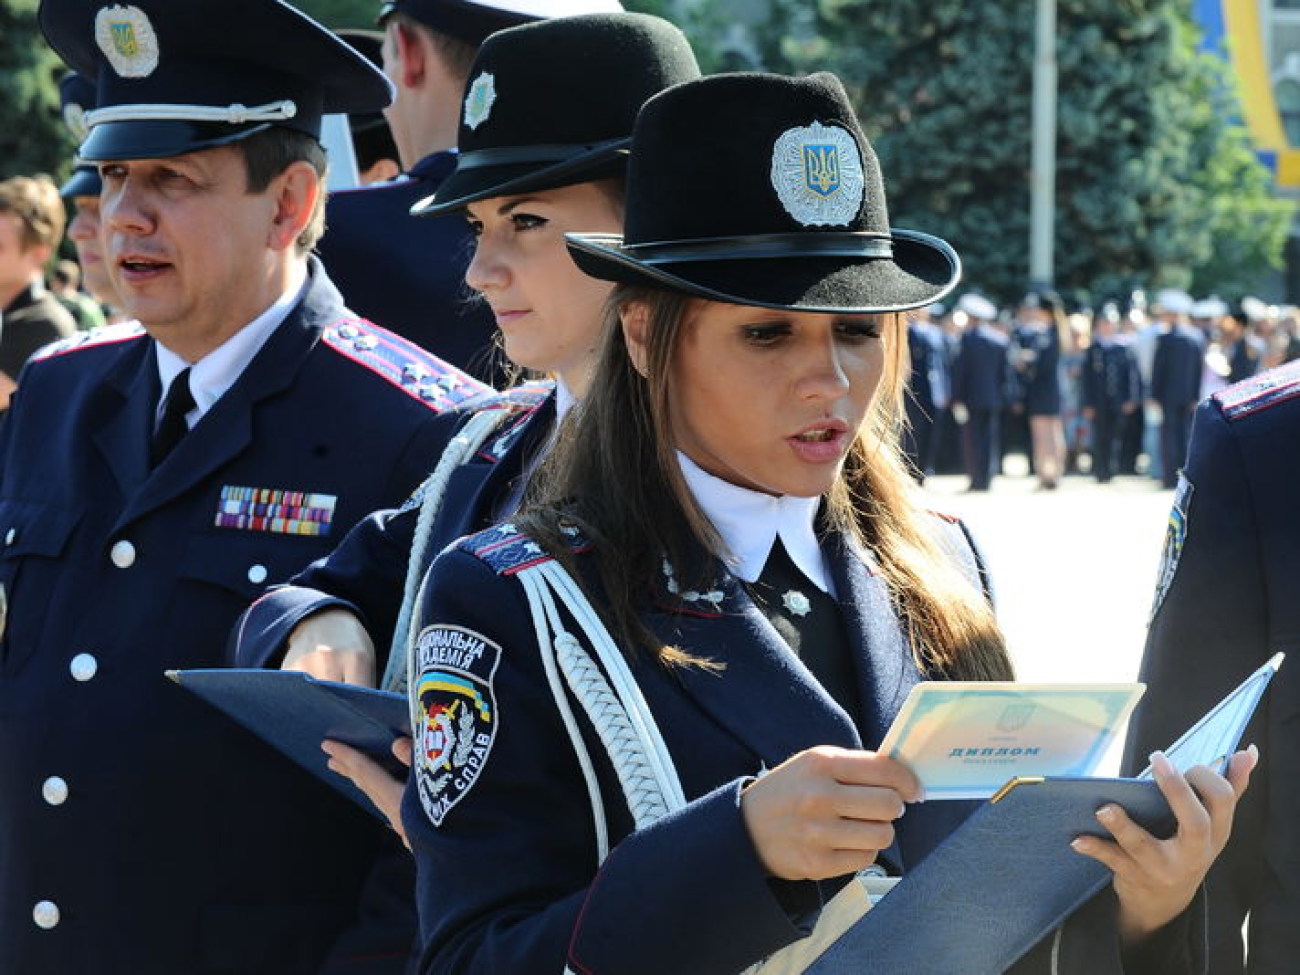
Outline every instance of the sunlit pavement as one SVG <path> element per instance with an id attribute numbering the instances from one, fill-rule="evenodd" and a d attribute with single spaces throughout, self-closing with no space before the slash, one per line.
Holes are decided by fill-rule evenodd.
<path id="1" fill-rule="evenodd" d="M 1025 681 L 1114 682 L 1136 679 L 1172 492 L 1146 477 L 1119 477 L 1104 486 L 1087 476 L 1067 476 L 1055 491 L 1040 491 L 1033 477 L 1023 474 L 997 477 L 989 492 L 967 493 L 965 476 L 930 477 L 924 489 L 927 502 L 936 510 L 962 516 L 974 534 L 993 573 L 998 617 L 1006 634 L 1019 679 Z M 1116 763 L 1113 750 L 1108 767 Z"/>

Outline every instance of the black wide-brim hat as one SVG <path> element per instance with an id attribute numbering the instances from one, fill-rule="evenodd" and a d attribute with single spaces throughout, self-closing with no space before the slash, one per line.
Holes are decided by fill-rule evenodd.
<path id="1" fill-rule="evenodd" d="M 99 0 L 41 0 L 38 22 L 51 46 L 77 72 L 96 81 L 96 108 L 86 114 L 90 132 L 79 153 L 83 159 L 97 161 L 140 158 L 162 158 L 233 143 L 274 125 L 320 137 L 321 117 L 327 113 L 358 113 L 380 110 L 392 100 L 392 87 L 383 74 L 354 49 L 312 19 L 280 0 L 137 0 L 125 5 Z"/>
<path id="2" fill-rule="evenodd" d="M 720 75 L 678 85 L 649 100 L 638 118 L 631 147 L 624 235 L 568 234 L 570 254 L 584 273 L 608 281 L 650 285 L 723 302 L 802 311 L 849 314 L 903 311 L 929 305 L 951 292 L 961 278 L 961 261 L 951 246 L 936 236 L 890 227 L 883 181 L 876 157 L 838 78 L 824 73 L 801 78 L 759 74 Z"/>
<path id="3" fill-rule="evenodd" d="M 626 165 L 627 152 L 638 111 L 650 97 L 670 86 L 699 77 L 699 68 L 689 42 L 678 28 L 658 17 L 633 12 L 568 16 L 519 26 L 495 34 L 484 43 L 472 67 L 462 104 L 456 169 L 432 196 L 414 205 L 412 214 L 437 215 L 455 211 L 476 200 L 553 188 L 622 174 Z"/>

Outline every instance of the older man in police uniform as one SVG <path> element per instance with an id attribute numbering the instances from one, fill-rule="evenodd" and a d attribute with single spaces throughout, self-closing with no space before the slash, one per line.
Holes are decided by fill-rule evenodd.
<path id="1" fill-rule="evenodd" d="M 94 0 L 44 0 L 38 16 L 51 46 L 99 88 L 81 156 L 99 165 L 105 254 L 127 311 L 144 326 L 114 327 L 56 347 L 28 365 L 0 440 L 0 579 L 9 609 L 0 649 L 0 971 L 27 974 L 401 972 L 411 933 L 399 917 L 363 913 L 359 894 L 385 838 L 383 827 L 164 677 L 165 669 L 222 665 L 230 624 L 259 588 L 325 553 L 362 515 L 406 497 L 446 442 L 446 410 L 485 390 L 462 373 L 350 313 L 310 252 L 318 228 L 324 157 L 317 140 L 322 113 L 380 108 L 391 95 L 383 76 L 341 40 L 279 0 L 139 0 L 126 7 Z"/>
<path id="2" fill-rule="evenodd" d="M 326 232 L 320 247 L 321 258 L 353 308 L 488 382 L 500 377 L 503 366 L 495 347 L 493 318 L 485 303 L 475 300 L 463 281 L 473 244 L 467 223 L 458 215 L 413 219 L 411 206 L 432 195 L 456 167 L 455 147 L 461 98 L 477 48 L 494 31 L 550 16 L 620 10 L 619 0 L 387 0 L 378 19 L 384 33 L 382 52 L 384 69 L 397 91 L 386 113 L 406 176 L 386 184 L 332 193 L 329 201 Z"/>

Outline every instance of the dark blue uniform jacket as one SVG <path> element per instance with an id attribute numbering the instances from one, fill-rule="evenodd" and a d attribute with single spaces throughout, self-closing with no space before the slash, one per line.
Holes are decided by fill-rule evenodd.
<path id="1" fill-rule="evenodd" d="M 385 832 L 377 823 L 164 677 L 165 669 L 220 666 L 232 622 L 269 581 L 286 577 L 329 550 L 355 521 L 408 495 L 448 437 L 447 410 L 484 389 L 410 344 L 353 316 L 315 262 L 305 295 L 236 382 L 152 473 L 146 455 L 159 390 L 153 342 L 137 328 L 119 327 L 58 347 L 29 363 L 0 438 L 0 575 L 7 607 L 0 657 L 0 971 L 28 975 L 312 972 L 334 948 L 338 972 L 400 972 L 409 929 L 358 928 L 358 890 Z"/>
<path id="2" fill-rule="evenodd" d="M 362 619 L 381 656 L 379 667 L 381 673 L 400 609 L 421 497 L 417 495 L 399 509 L 376 511 L 355 526 L 336 549 L 294 577 L 288 585 L 276 587 L 251 606 L 237 627 L 234 654 L 238 666 L 267 666 L 282 655 L 291 630 L 306 616 L 334 605 L 349 608 Z M 423 558 L 425 567 L 448 544 L 491 523 L 527 468 L 544 446 L 555 425 L 555 401 L 550 385 L 531 384 L 496 397 L 484 408 L 509 410 L 500 427 L 471 459 L 452 473 Z M 438 460 L 434 456 L 427 461 L 430 472 Z"/>
<path id="3" fill-rule="evenodd" d="M 1250 972 L 1259 975 L 1295 971 L 1300 954 L 1300 666 L 1300 513 L 1296 495 L 1300 474 L 1300 361 L 1264 373 L 1212 396 L 1197 409 L 1184 479 L 1171 514 L 1162 574 L 1140 676 L 1149 687 L 1136 713 L 1127 748 L 1126 767 L 1130 772 L 1142 769 L 1151 750 L 1168 747 L 1191 723 L 1278 650 L 1291 655 L 1272 683 L 1245 741 L 1258 744 L 1262 760 L 1237 811 L 1232 840 L 1209 876 L 1211 972 L 1227 975 L 1243 972 L 1241 927 L 1249 911 Z"/>
<path id="4" fill-rule="evenodd" d="M 588 975 L 660 975 L 667 972 L 733 975 L 807 933 L 818 906 L 845 882 L 786 882 L 767 878 L 742 823 L 739 793 L 749 778 L 814 745 L 875 748 L 920 674 L 871 557 L 832 537 L 827 549 L 857 675 L 861 712 L 849 715 L 821 687 L 738 583 L 717 564 L 712 586 L 671 595 L 666 587 L 644 620 L 658 639 L 724 666 L 722 673 L 696 668 L 667 669 L 642 657 L 630 666 L 680 776 L 687 806 L 636 832 L 609 762 L 585 715 L 577 718 L 596 771 L 610 829 L 611 855 L 598 866 L 591 808 L 580 767 L 550 691 L 519 569 L 550 557 L 506 524 L 462 540 L 435 559 L 426 586 L 417 659 L 423 647 L 464 647 L 468 670 L 451 685 L 479 702 L 456 713 L 458 741 L 472 740 L 446 783 L 437 764 L 426 778 L 440 826 L 427 811 L 418 773 L 408 783 L 402 814 L 417 860 L 424 952 L 421 971 L 432 973 L 559 972 L 565 968 Z M 899 822 L 892 866 L 905 870 L 919 861 L 971 811 L 970 803 L 934 802 L 911 806 Z M 1091 933 L 1062 938 L 1062 972 L 1119 972 L 1114 932 L 1100 933 L 1114 904 L 1099 896 L 1085 909 Z M 970 567 L 978 564 L 960 526 L 943 523 L 953 553 Z M 416 751 L 446 748 L 447 737 L 420 733 Z M 1016 971 L 1049 971 L 1040 951 Z M 580 547 L 575 555 L 584 578 L 591 569 Z M 585 636 L 565 614 L 566 627 L 585 643 Z M 935 905 L 935 925 L 943 924 L 943 905 Z"/>
<path id="5" fill-rule="evenodd" d="M 496 384 L 501 378 L 500 362 L 494 351 L 495 323 L 485 302 L 476 298 L 463 282 L 474 243 L 466 222 L 461 216 L 413 217 L 408 212 L 413 204 L 434 192 L 455 168 L 455 154 L 444 151 L 424 158 L 404 178 L 384 184 L 334 192 L 329 197 L 326 213 L 327 229 L 317 250 L 350 308 L 481 379 Z"/>

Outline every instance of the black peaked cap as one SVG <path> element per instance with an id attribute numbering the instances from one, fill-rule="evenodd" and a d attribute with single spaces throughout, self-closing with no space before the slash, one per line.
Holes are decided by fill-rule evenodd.
<path id="1" fill-rule="evenodd" d="M 322 114 L 378 111 L 392 99 L 392 87 L 380 71 L 333 33 L 281 0 L 136 0 L 128 6 L 97 0 L 42 0 L 37 18 L 50 45 L 77 72 L 96 82 L 96 110 L 89 119 L 91 130 L 80 154 L 89 160 L 165 157 L 231 143 L 276 124 L 319 137 Z M 283 102 L 293 103 L 281 113 L 240 113 L 237 106 L 252 108 Z M 223 117 L 203 117 L 215 110 Z"/>

